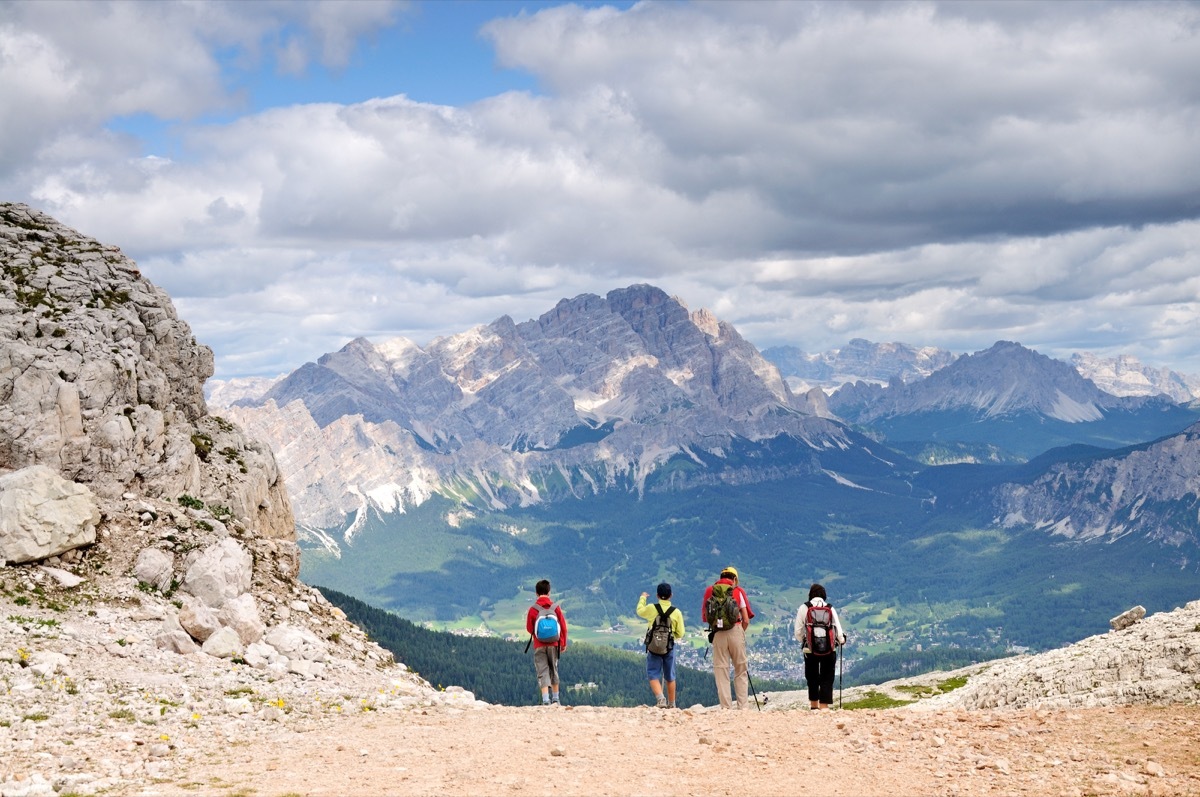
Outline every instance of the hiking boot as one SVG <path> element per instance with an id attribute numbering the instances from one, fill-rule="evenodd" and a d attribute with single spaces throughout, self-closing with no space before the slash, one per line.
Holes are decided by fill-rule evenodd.
<path id="1" fill-rule="evenodd" d="M 676 709 L 677 707 L 676 703 L 673 701 L 669 701 L 666 706 L 666 708 L 671 709 Z"/>
<path id="2" fill-rule="evenodd" d="M 668 703 L 665 696 L 660 694 L 656 700 L 656 707 L 661 709 L 662 708 L 668 708 Z"/>

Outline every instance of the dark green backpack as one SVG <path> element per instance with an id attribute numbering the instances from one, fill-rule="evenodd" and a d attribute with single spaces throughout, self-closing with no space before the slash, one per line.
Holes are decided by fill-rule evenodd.
<path id="1" fill-rule="evenodd" d="M 711 593 L 706 605 L 705 614 L 707 618 L 710 631 L 719 631 L 729 629 L 740 623 L 740 610 L 734 598 L 735 587 L 730 584 L 718 583 L 713 585 Z"/>

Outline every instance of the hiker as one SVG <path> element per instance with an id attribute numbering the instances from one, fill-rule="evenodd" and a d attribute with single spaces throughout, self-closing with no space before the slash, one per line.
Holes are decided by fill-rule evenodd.
<path id="1" fill-rule="evenodd" d="M 828 602 L 825 588 L 820 583 L 813 583 L 809 591 L 809 600 L 799 608 L 795 622 L 794 636 L 803 646 L 806 679 L 810 704 L 810 708 L 814 710 L 831 708 L 838 652 L 837 648 L 845 644 L 846 638 L 836 611 Z"/>
<path id="2" fill-rule="evenodd" d="M 534 648 L 533 659 L 541 693 L 542 705 L 560 705 L 558 665 L 560 654 L 566 650 L 568 636 L 565 618 L 560 607 L 550 599 L 550 580 L 542 579 L 535 584 L 537 599 L 527 612 L 526 625 Z"/>
<path id="3" fill-rule="evenodd" d="M 706 589 L 702 606 L 702 619 L 709 627 L 709 639 L 712 644 L 714 675 L 721 708 L 732 709 L 729 669 L 733 667 L 737 706 L 738 710 L 747 710 L 749 705 L 748 690 L 749 682 L 746 631 L 754 615 L 745 592 L 739 585 L 738 571 L 730 565 L 720 572 L 718 581 Z"/>
<path id="4" fill-rule="evenodd" d="M 675 641 L 683 637 L 685 630 L 684 620 L 678 608 L 671 605 L 672 588 L 669 583 L 663 582 L 656 587 L 657 603 L 647 605 L 648 592 L 642 592 L 636 608 L 636 614 L 648 621 L 645 643 L 647 651 L 647 675 L 658 708 L 676 708 Z M 665 679 L 666 693 L 664 696 L 662 683 Z"/>

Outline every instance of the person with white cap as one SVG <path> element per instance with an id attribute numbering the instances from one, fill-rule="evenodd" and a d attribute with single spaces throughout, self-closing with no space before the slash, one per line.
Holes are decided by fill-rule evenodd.
<path id="1" fill-rule="evenodd" d="M 754 615 L 745 592 L 739 585 L 739 573 L 732 565 L 723 569 L 717 582 L 706 589 L 701 613 L 702 621 L 708 624 L 710 641 L 712 645 L 714 674 L 720 704 L 723 709 L 733 709 L 730 680 L 730 667 L 733 669 L 733 689 L 739 710 L 749 709 L 749 681 L 746 632 Z"/>

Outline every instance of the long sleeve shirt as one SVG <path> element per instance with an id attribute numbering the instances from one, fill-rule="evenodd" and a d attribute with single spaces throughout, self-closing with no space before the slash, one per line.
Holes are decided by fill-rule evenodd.
<path id="1" fill-rule="evenodd" d="M 800 606 L 795 620 L 794 629 L 794 638 L 802 644 L 806 644 L 807 631 L 806 626 L 808 605 L 816 606 L 827 606 L 827 602 L 819 597 L 815 597 Z M 835 639 L 839 646 L 845 644 L 845 635 L 835 608 L 830 605 L 831 612 L 836 633 Z"/>
<path id="2" fill-rule="evenodd" d="M 657 615 L 655 604 L 648 604 L 646 596 L 641 596 L 636 607 L 636 612 L 638 616 L 648 621 L 647 632 L 652 625 Z M 685 634 L 685 625 L 681 610 L 675 606 L 676 610 L 669 616 L 673 637 L 680 640 Z M 664 614 L 672 607 L 669 599 L 659 599 L 656 604 L 661 606 Z"/>

